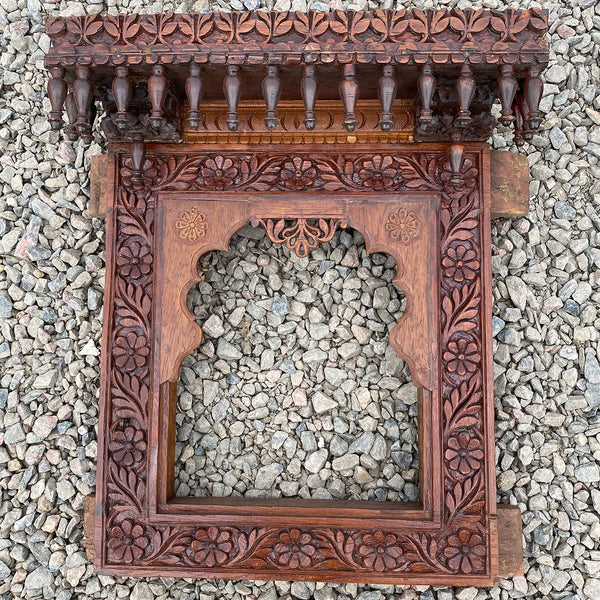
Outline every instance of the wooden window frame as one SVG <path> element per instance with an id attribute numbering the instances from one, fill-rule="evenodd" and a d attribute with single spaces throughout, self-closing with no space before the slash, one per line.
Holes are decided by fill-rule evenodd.
<path id="1" fill-rule="evenodd" d="M 103 178 L 92 181 L 92 206 L 107 215 L 107 247 L 93 560 L 100 573 L 128 576 L 170 575 L 174 576 L 347 581 L 402 584 L 491 585 L 502 575 L 519 573 L 519 510 L 495 506 L 491 302 L 490 217 L 514 214 L 515 164 L 503 158 L 493 170 L 487 143 L 495 122 L 490 110 L 496 97 L 501 101 L 500 122 L 513 127 L 516 144 L 529 140 L 540 124 L 541 70 L 548 63 L 547 12 L 540 10 L 477 11 L 456 9 L 434 10 L 295 12 L 87 16 L 50 19 L 46 26 L 53 43 L 46 58 L 51 127 L 59 130 L 66 111 L 68 139 L 91 140 L 98 99 L 105 114 L 100 126 L 110 142 Z M 407 297 L 407 310 L 390 333 L 390 343 L 407 362 L 419 389 L 421 502 L 413 504 L 369 502 L 173 497 L 176 385 L 181 360 L 201 342 L 201 331 L 186 308 L 187 292 L 197 279 L 197 257 L 210 250 L 227 249 L 232 234 L 246 222 L 265 227 L 270 238 L 304 254 L 341 227 L 355 227 L 364 235 L 368 252 L 387 252 L 398 262 L 397 278 Z M 515 180 L 527 190 L 527 176 Z M 322 91 L 318 101 L 317 82 L 320 72 Z"/>

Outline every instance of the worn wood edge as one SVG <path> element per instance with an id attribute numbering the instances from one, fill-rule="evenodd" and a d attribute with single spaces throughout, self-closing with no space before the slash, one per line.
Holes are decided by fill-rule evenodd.
<path id="1" fill-rule="evenodd" d="M 524 575 L 522 533 L 522 518 L 520 509 L 516 506 L 504 505 L 497 505 L 498 552 L 499 559 L 498 566 L 498 578 L 505 578 Z"/>
<path id="2" fill-rule="evenodd" d="M 93 562 L 94 558 L 94 545 L 95 511 L 95 505 L 96 501 L 95 494 L 85 495 L 83 499 L 84 503 L 84 527 L 85 549 L 88 559 Z"/>
<path id="3" fill-rule="evenodd" d="M 92 217 L 101 218 L 105 218 L 107 210 L 107 190 L 108 168 L 108 154 L 100 154 L 92 157 L 91 163 L 90 180 L 90 193 L 89 212 Z"/>
<path id="4" fill-rule="evenodd" d="M 492 150 L 490 154 L 491 162 L 491 210 L 492 218 L 526 216 L 529 212 L 529 164 L 526 156 L 507 151 Z"/>

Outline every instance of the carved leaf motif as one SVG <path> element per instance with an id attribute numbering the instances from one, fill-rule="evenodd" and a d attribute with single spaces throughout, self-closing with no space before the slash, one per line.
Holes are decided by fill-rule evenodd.
<path id="1" fill-rule="evenodd" d="M 243 12 L 245 13 L 239 13 L 237 18 L 236 35 L 236 41 L 243 43 L 242 35 L 250 33 L 260 22 L 263 28 L 263 31 L 267 31 L 268 41 L 270 40 L 271 32 L 270 20 L 268 14 L 263 12 L 262 14 L 266 15 L 267 21 L 253 19 L 251 13 Z"/>
<path id="2" fill-rule="evenodd" d="M 380 42 L 384 42 L 388 40 L 389 30 L 388 18 L 389 10 L 384 10 L 378 9 L 374 11 L 374 16 L 370 23 L 372 30 L 382 35 Z"/>
<path id="3" fill-rule="evenodd" d="M 179 17 L 179 29 L 182 35 L 188 38 L 186 41 L 190 43 L 194 42 L 194 26 L 195 20 L 194 15 L 180 14 Z M 183 40 L 180 41 L 183 43 Z"/>
<path id="4" fill-rule="evenodd" d="M 225 36 L 222 41 L 228 44 L 232 42 L 234 38 L 235 32 L 233 21 L 233 15 L 230 13 L 219 12 L 214 15 L 214 24 L 216 29 L 224 34 Z"/>
<path id="5" fill-rule="evenodd" d="M 197 16 L 197 23 L 196 42 L 202 42 L 202 40 L 212 32 L 214 23 L 213 14 L 201 14 Z"/>
<path id="6" fill-rule="evenodd" d="M 285 11 L 287 12 L 275 13 L 272 31 L 272 37 L 282 36 L 288 33 L 292 28 L 292 21 L 289 16 L 289 12 Z"/>
<path id="7" fill-rule="evenodd" d="M 64 19 L 60 18 L 52 18 L 48 20 L 46 26 L 46 31 L 49 36 L 58 36 L 67 26 L 68 21 Z"/>
<path id="8" fill-rule="evenodd" d="M 129 15 L 125 17 L 123 25 L 123 42 L 134 44 L 141 28 L 140 24 L 138 21 L 138 15 Z"/>
<path id="9" fill-rule="evenodd" d="M 165 40 L 165 38 L 171 35 L 176 31 L 178 27 L 178 23 L 173 12 L 169 12 L 165 14 L 160 16 L 160 40 L 164 43 L 168 43 L 168 40 Z"/>
<path id="10" fill-rule="evenodd" d="M 409 26 L 409 19 L 406 18 L 406 9 L 401 9 L 393 12 L 393 14 L 389 30 L 391 40 L 395 41 L 406 31 Z"/>
<path id="11" fill-rule="evenodd" d="M 344 11 L 339 10 L 335 10 L 334 13 L 335 18 L 329 21 L 329 26 L 332 31 L 342 36 L 344 41 L 347 37 L 349 32 L 349 13 Z"/>
<path id="12" fill-rule="evenodd" d="M 547 15 L 542 9 L 535 7 L 530 8 L 529 29 L 537 33 L 542 33 L 547 30 L 548 24 L 547 19 Z"/>
<path id="13" fill-rule="evenodd" d="M 355 42 L 359 42 L 355 37 L 365 32 L 369 27 L 370 23 L 370 19 L 365 16 L 365 12 L 361 10 L 353 14 L 351 27 L 350 32 L 350 39 Z"/>
<path id="14" fill-rule="evenodd" d="M 452 29 L 461 35 L 459 41 L 462 42 L 466 40 L 472 41 L 474 34 L 480 33 L 488 27 L 490 19 L 489 14 L 482 9 L 467 9 L 463 10 L 459 9 L 453 9 L 450 21 L 450 25 Z"/>
<path id="15" fill-rule="evenodd" d="M 526 28 L 529 24 L 529 15 L 527 11 L 512 9 L 508 9 L 505 11 L 493 11 L 492 16 L 490 21 L 492 29 L 501 35 L 500 42 L 516 42 L 515 36 Z"/>

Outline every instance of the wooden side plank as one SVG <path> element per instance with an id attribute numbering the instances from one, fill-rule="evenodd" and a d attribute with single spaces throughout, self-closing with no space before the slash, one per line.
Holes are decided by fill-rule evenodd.
<path id="1" fill-rule="evenodd" d="M 84 528 L 85 550 L 89 560 L 93 562 L 94 556 L 94 528 L 95 524 L 94 520 L 95 512 L 95 494 L 91 494 L 84 497 Z"/>
<path id="2" fill-rule="evenodd" d="M 90 177 L 90 204 L 89 209 L 91 217 L 101 218 L 105 218 L 107 209 L 107 187 L 108 165 L 108 154 L 100 154 L 92 157 Z"/>
<path id="3" fill-rule="evenodd" d="M 524 575 L 523 556 L 522 533 L 522 523 L 521 512 L 517 506 L 501 505 L 497 505 L 498 536 L 499 560 L 499 569 L 498 576 L 504 578 Z"/>
<path id="4" fill-rule="evenodd" d="M 491 150 L 491 206 L 492 218 L 524 216 L 529 213 L 529 164 L 526 156 L 507 151 Z"/>

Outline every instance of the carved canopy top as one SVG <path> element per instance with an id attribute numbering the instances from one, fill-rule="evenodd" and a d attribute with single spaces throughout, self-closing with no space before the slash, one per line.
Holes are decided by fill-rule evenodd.
<path id="1" fill-rule="evenodd" d="M 106 116 L 101 125 L 109 140 L 178 142 L 193 130 L 198 141 L 216 139 L 221 143 L 273 141 L 256 130 L 256 115 L 260 112 L 267 130 L 297 141 L 319 141 L 323 136 L 337 134 L 339 125 L 349 132 L 360 131 L 364 139 L 394 143 L 407 138 L 422 141 L 487 141 L 495 122 L 490 108 L 497 97 L 502 102 L 501 123 L 514 126 L 516 143 L 529 139 L 540 124 L 539 104 L 542 93 L 541 71 L 548 61 L 547 12 L 536 8 L 526 10 L 487 11 L 482 9 L 335 11 L 328 13 L 277 12 L 87 16 L 50 19 L 46 26 L 53 43 L 45 60 L 52 76 L 48 88 L 52 109 L 49 121 L 56 130 L 62 126 L 64 107 L 69 121 L 68 136 L 90 138 L 98 99 Z M 301 99 L 304 105 L 304 119 L 290 116 Z M 238 108 L 249 100 L 252 108 L 242 120 Z M 340 107 L 323 112 L 323 102 L 338 102 Z M 401 134 L 402 125 L 415 123 L 415 130 Z M 379 100 L 378 105 L 357 106 L 359 101 Z M 412 105 L 414 118 L 406 118 L 406 103 Z M 213 102 L 211 116 L 203 110 L 206 102 Z M 297 134 L 301 121 L 307 133 Z M 264 114 L 258 101 L 264 100 Z"/>
<path id="2" fill-rule="evenodd" d="M 432 9 L 316 12 L 280 12 L 167 14 L 68 17 L 48 19 L 47 32 L 54 43 L 46 58 L 46 66 L 83 64 L 96 65 L 199 63 L 229 64 L 370 63 L 420 64 L 431 61 L 435 64 L 459 64 L 467 61 L 473 64 L 547 64 L 549 55 L 548 44 L 543 35 L 547 29 L 547 12 L 541 9 L 494 11 L 455 8 L 436 10 Z"/>

